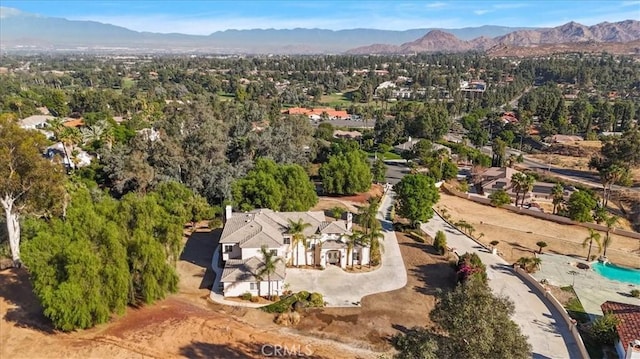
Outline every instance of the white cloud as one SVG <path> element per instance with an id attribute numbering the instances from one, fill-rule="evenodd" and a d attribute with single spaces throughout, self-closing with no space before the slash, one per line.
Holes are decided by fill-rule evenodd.
<path id="1" fill-rule="evenodd" d="M 484 15 L 484 14 L 492 12 L 492 10 L 482 9 L 478 10 L 474 10 L 473 13 L 477 15 Z"/>
<path id="2" fill-rule="evenodd" d="M 437 9 L 447 7 L 448 4 L 444 2 L 435 2 L 433 3 L 429 3 L 424 7 L 432 9 Z"/>

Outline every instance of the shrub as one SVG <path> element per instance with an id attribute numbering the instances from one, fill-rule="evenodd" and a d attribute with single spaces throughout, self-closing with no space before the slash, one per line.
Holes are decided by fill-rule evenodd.
<path id="1" fill-rule="evenodd" d="M 486 284 L 487 282 L 486 266 L 482 262 L 478 255 L 475 253 L 464 253 L 459 259 L 456 268 L 457 275 L 457 279 L 458 283 L 465 283 L 473 277 L 477 279 Z"/>
<path id="2" fill-rule="evenodd" d="M 208 222 L 208 225 L 209 229 L 215 229 L 222 228 L 223 226 L 223 221 L 219 218 L 214 218 Z"/>
<path id="3" fill-rule="evenodd" d="M 617 337 L 616 325 L 617 325 L 619 321 L 617 317 L 610 313 L 605 313 L 604 316 L 597 319 L 593 321 L 589 327 L 588 331 L 592 338 L 599 343 L 605 345 L 613 345 Z"/>
<path id="4" fill-rule="evenodd" d="M 259 297 L 257 296 L 252 296 L 250 299 L 251 302 L 255 303 L 259 302 Z"/>
<path id="5" fill-rule="evenodd" d="M 439 230 L 436 234 L 434 241 L 434 247 L 438 253 L 439 253 L 443 256 L 446 251 L 447 245 L 446 236 L 444 232 L 440 231 Z"/>
<path id="6" fill-rule="evenodd" d="M 312 307 L 323 307 L 324 305 L 324 300 L 322 294 L 315 292 L 311 294 L 309 298 L 309 305 Z"/>
<path id="7" fill-rule="evenodd" d="M 307 291 L 302 291 L 286 296 L 282 296 L 278 301 L 260 308 L 269 313 L 282 313 L 289 312 L 293 310 L 297 311 L 309 306 L 316 307 L 320 307 L 324 306 L 324 301 L 322 295 L 319 293 L 310 293 Z"/>
<path id="8" fill-rule="evenodd" d="M 252 294 L 250 292 L 246 292 L 241 295 L 241 299 L 246 300 L 251 300 L 252 298 Z"/>
<path id="9" fill-rule="evenodd" d="M 332 207 L 329 211 L 332 217 L 333 217 L 336 219 L 341 219 L 343 214 L 347 211 L 343 208 L 339 206 Z"/>
<path id="10" fill-rule="evenodd" d="M 494 240 L 490 242 L 490 244 L 492 247 L 496 247 L 499 242 L 500 241 Z"/>
<path id="11" fill-rule="evenodd" d="M 636 289 L 634 289 L 630 291 L 631 296 L 632 296 L 636 298 L 640 298 L 640 290 Z"/>

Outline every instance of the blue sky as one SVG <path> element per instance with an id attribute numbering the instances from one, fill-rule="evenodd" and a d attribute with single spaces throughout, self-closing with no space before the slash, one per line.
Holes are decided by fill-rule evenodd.
<path id="1" fill-rule="evenodd" d="M 0 5 L 30 13 L 77 20 L 92 20 L 121 26 L 134 30 L 167 33 L 208 34 L 218 30 L 265 28 L 289 29 L 298 27 L 332 29 L 372 28 L 394 30 L 404 30 L 414 28 L 455 28 L 486 25 L 545 27 L 557 26 L 573 20 L 586 25 L 591 25 L 605 21 L 613 22 L 629 19 L 640 20 L 640 0 L 612 1 L 592 1 L 588 0 L 556 1 L 549 0 L 531 1 L 447 1 L 443 0 L 405 1 L 382 0 L 370 1 L 331 1 L 327 0 L 301 1 L 204 1 L 130 1 L 86 0 L 69 1 L 1 0 Z"/>

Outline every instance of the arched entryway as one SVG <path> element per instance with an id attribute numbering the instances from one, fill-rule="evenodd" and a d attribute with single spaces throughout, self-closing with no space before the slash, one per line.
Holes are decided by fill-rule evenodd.
<path id="1" fill-rule="evenodd" d="M 341 252 L 337 250 L 331 250 L 327 252 L 326 257 L 326 263 L 328 264 L 340 266 L 341 256 Z"/>

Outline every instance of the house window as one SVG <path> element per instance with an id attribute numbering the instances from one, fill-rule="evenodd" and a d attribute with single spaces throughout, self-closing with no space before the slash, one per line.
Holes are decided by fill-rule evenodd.
<path id="1" fill-rule="evenodd" d="M 360 261 L 360 252 L 356 251 L 353 251 L 352 253 L 352 257 L 354 261 Z"/>
<path id="2" fill-rule="evenodd" d="M 285 244 L 291 244 L 291 238 L 287 237 L 284 237 L 283 242 Z"/>
<path id="3" fill-rule="evenodd" d="M 273 249 L 269 251 L 271 252 L 270 253 L 275 256 L 277 256 L 277 250 Z"/>
<path id="4" fill-rule="evenodd" d="M 250 290 L 254 291 L 258 289 L 258 283 L 252 282 L 250 284 Z"/>
<path id="5" fill-rule="evenodd" d="M 223 250 L 224 253 L 228 253 L 232 252 L 233 248 L 233 245 L 224 245 Z"/>

